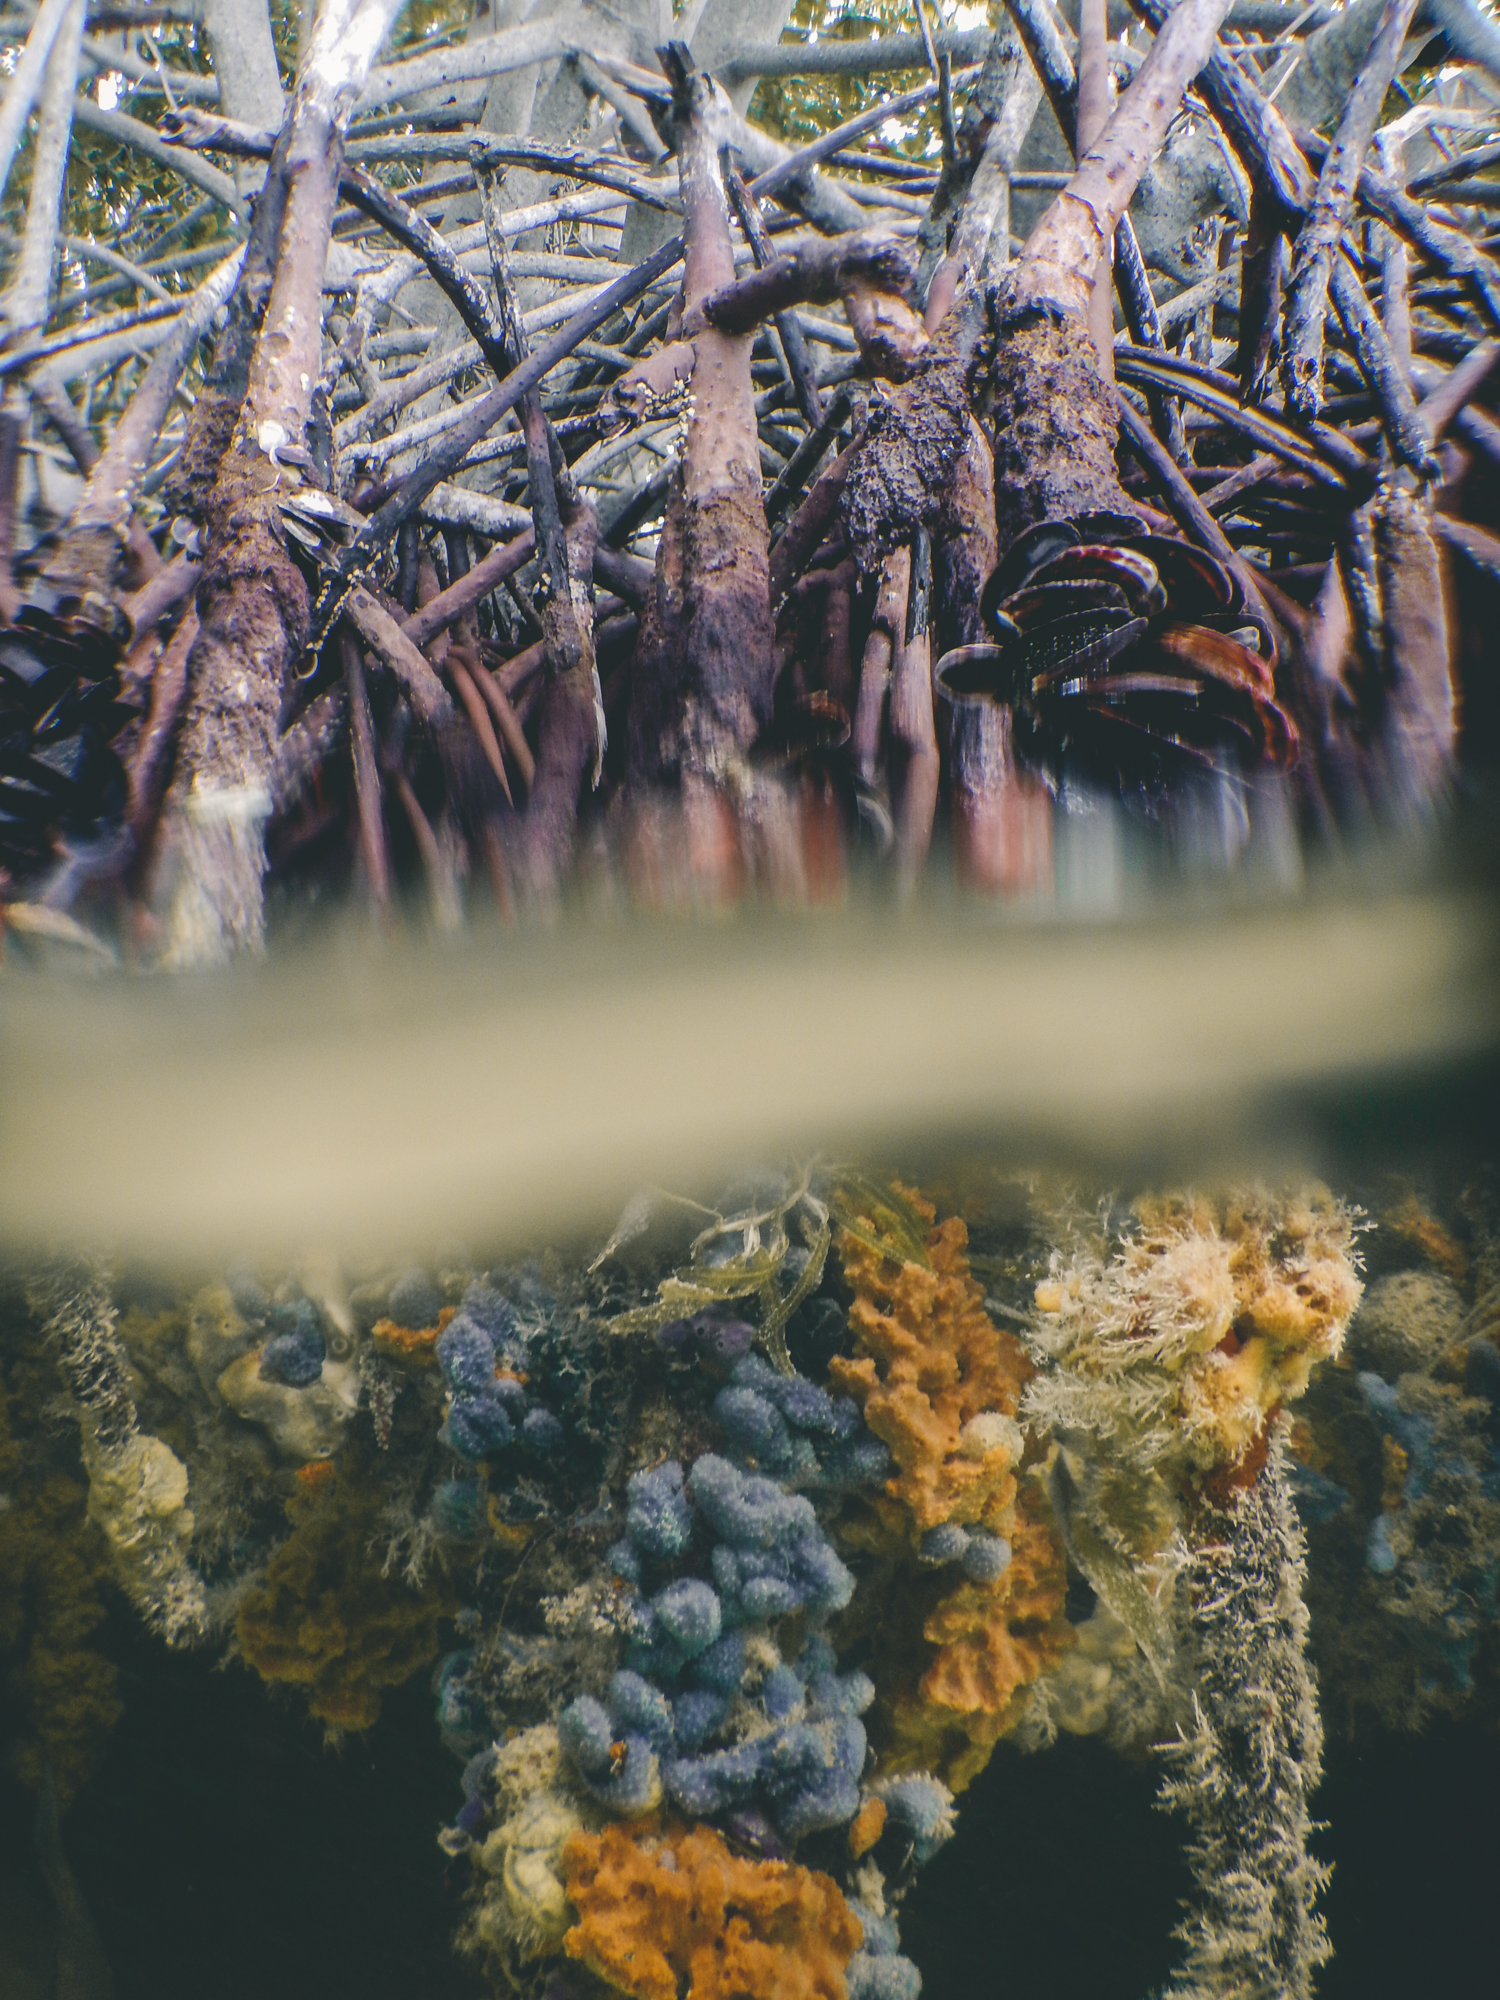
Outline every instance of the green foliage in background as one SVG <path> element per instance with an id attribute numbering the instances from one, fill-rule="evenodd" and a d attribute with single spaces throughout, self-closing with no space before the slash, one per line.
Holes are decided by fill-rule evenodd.
<path id="1" fill-rule="evenodd" d="M 887 97 L 898 95 L 925 82 L 930 73 L 925 66 L 911 71 L 870 75 L 764 79 L 757 88 L 749 114 L 751 120 L 790 146 L 801 146 Z M 783 42 L 856 42 L 918 31 L 912 0 L 796 0 Z M 937 163 L 942 152 L 936 106 L 930 105 L 902 122 L 899 139 L 880 127 L 864 143 L 868 148 L 892 152 L 917 160 Z M 960 21 L 954 5 L 933 2 L 927 11 L 933 27 L 966 27 L 997 23 L 999 0 L 992 0 L 985 14 L 975 7 L 963 7 Z"/>

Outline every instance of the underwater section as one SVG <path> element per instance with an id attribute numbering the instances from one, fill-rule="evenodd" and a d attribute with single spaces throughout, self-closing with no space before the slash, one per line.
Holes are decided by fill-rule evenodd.
<path id="1" fill-rule="evenodd" d="M 605 1238 L 489 1257 L 456 1246 L 346 1267 L 332 1256 L 171 1274 L 83 1259 L 13 1259 L 0 1282 L 0 1713 L 3 1717 L 0 1988 L 20 1999 L 201 1992 L 205 1954 L 228 1950 L 215 1991 L 605 2000 L 902 2000 L 979 1989 L 1003 1933 L 1017 1987 L 1198 2000 L 1355 1991 L 1390 1859 L 1376 1851 L 1395 1799 L 1422 1799 L 1422 1742 L 1455 1797 L 1483 1781 L 1500 1711 L 1500 1199 L 1483 1171 L 1116 1191 L 977 1158 L 912 1177 L 831 1162 L 758 1169 L 707 1195 L 644 1189 Z"/>

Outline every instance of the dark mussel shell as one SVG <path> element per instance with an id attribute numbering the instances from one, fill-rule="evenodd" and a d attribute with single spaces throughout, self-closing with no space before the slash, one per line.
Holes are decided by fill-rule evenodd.
<path id="1" fill-rule="evenodd" d="M 991 624 L 992 613 L 1006 598 L 1025 584 L 1036 569 L 1079 542 L 1078 532 L 1066 521 L 1043 521 L 1025 530 L 1010 546 L 989 578 L 981 595 L 980 610 L 986 624 Z"/>
<path id="2" fill-rule="evenodd" d="M 1079 690 L 1091 707 L 1123 715 L 1171 749 L 1189 749 L 1219 765 L 1238 764 L 1244 760 L 1289 763 L 1295 752 L 1296 734 L 1285 712 L 1253 683 L 1198 676 L 1179 668 L 1149 645 L 1134 657 L 1126 671 L 1098 678 Z"/>
<path id="3" fill-rule="evenodd" d="M 1146 621 L 1114 607 L 1095 607 L 1048 621 L 1028 630 L 1017 630 L 1001 644 L 962 646 L 941 657 L 934 671 L 935 684 L 951 701 L 986 700 L 1021 706 L 1055 688 L 1063 680 L 1101 671 L 1114 656 L 1134 645 L 1147 629 Z"/>
<path id="4" fill-rule="evenodd" d="M 1107 607 L 1130 616 L 1130 606 L 1124 592 L 1117 584 L 1101 578 L 1057 576 L 1045 581 L 1028 584 L 1005 600 L 1003 612 L 1019 629 L 1028 630 L 1075 611 Z"/>
<path id="5" fill-rule="evenodd" d="M 1201 683 L 1190 677 L 1171 674 L 1147 668 L 1133 667 L 1092 677 L 1081 677 L 1061 683 L 1056 691 L 1060 696 L 1084 695 L 1093 706 L 1101 702 L 1110 707 L 1122 707 L 1144 697 L 1162 697 L 1184 701 L 1191 707 L 1197 706 Z"/>
<path id="6" fill-rule="evenodd" d="M 36 572 L 34 565 L 40 551 L 32 551 L 26 559 L 23 582 L 25 599 L 13 629 L 53 656 L 67 655 L 76 662 L 77 671 L 92 675 L 114 665 L 130 636 L 129 622 L 116 600 L 103 589 L 71 580 L 62 581 Z"/>
<path id="7" fill-rule="evenodd" d="M 76 833 L 101 821 L 114 820 L 124 809 L 126 790 L 124 769 L 114 750 L 92 729 L 82 729 L 69 736 L 53 738 L 42 746 L 26 746 L 11 738 L 0 744 L 0 867 L 29 872 L 49 857 L 54 830 L 70 828 Z"/>
<path id="8" fill-rule="evenodd" d="M 1186 669 L 1234 688 L 1245 688 L 1267 698 L 1275 698 L 1275 684 L 1270 662 L 1230 634 L 1202 624 L 1173 621 L 1160 626 L 1152 635 L 1153 646 L 1175 669 Z"/>
<path id="9" fill-rule="evenodd" d="M 1196 626 L 1225 634 L 1256 654 L 1273 669 L 1277 659 L 1277 649 L 1271 628 L 1261 616 L 1247 605 L 1240 611 L 1198 614 L 1192 621 Z"/>
<path id="10" fill-rule="evenodd" d="M 1021 646 L 1007 649 L 1007 659 L 1022 686 L 1036 696 L 1044 695 L 1066 680 L 1102 671 L 1112 659 L 1134 645 L 1147 631 L 1147 620 L 1107 609 L 1097 609 L 1069 614 L 1025 634 Z"/>
<path id="11" fill-rule="evenodd" d="M 1081 541 L 1088 543 L 1121 541 L 1147 535 L 1149 531 L 1146 521 L 1139 516 L 1106 509 L 1094 509 L 1071 517 L 1071 523 L 1076 530 Z"/>
<path id="12" fill-rule="evenodd" d="M 120 813 L 125 797 L 124 770 L 110 742 L 135 712 L 120 700 L 119 637 L 125 622 L 101 599 L 113 622 L 104 630 L 92 614 L 92 601 L 33 577 L 30 595 L 14 626 L 0 637 L 0 866 L 14 873 L 28 873 L 47 859 L 57 829 L 79 830 Z"/>
<path id="13" fill-rule="evenodd" d="M 1056 580 L 1098 580 L 1111 583 L 1121 592 L 1134 615 L 1149 616 L 1165 608 L 1168 600 L 1155 565 L 1149 558 L 1124 545 L 1082 544 L 1072 547 L 1038 568 L 1031 579 L 1033 586 Z"/>
<path id="14" fill-rule="evenodd" d="M 1298 749 L 1297 731 L 1290 717 L 1278 702 L 1254 689 L 1233 688 L 1221 682 L 1203 682 L 1199 712 L 1235 730 L 1242 737 L 1251 760 L 1288 766 L 1295 761 Z"/>
<path id="15" fill-rule="evenodd" d="M 1213 753 L 1139 719 L 1129 711 L 1100 702 L 1077 703 L 1069 718 L 1065 744 L 1085 768 L 1112 779 L 1128 803 L 1132 789 L 1141 793 L 1146 817 L 1153 818 L 1167 805 L 1166 783 L 1185 769 L 1209 773 L 1223 766 Z"/>
<path id="16" fill-rule="evenodd" d="M 943 655 L 933 668 L 934 685 L 938 692 L 954 702 L 992 701 L 1015 702 L 1019 692 L 1014 673 L 1005 664 L 1013 649 L 1011 644 L 973 644 L 958 647 Z M 1012 638 L 1019 638 L 1019 633 L 1013 630 Z"/>
<path id="17" fill-rule="evenodd" d="M 1240 611 L 1244 599 L 1236 579 L 1217 559 L 1187 543 L 1167 537 L 1150 535 L 1133 537 L 1124 545 L 1153 562 L 1166 594 L 1166 601 L 1175 617 L 1191 619 L 1206 614 Z"/>

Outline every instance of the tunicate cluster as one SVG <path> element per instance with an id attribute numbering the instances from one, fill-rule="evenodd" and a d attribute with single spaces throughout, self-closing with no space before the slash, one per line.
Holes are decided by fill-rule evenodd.
<path id="1" fill-rule="evenodd" d="M 309 1300 L 304 1298 L 288 1304 L 270 1307 L 267 1316 L 270 1335 L 262 1349 L 259 1372 L 263 1379 L 295 1388 L 305 1387 L 320 1377 L 326 1354 L 326 1345 L 317 1310 Z"/>
<path id="2" fill-rule="evenodd" d="M 1410 1626 L 1426 1650 L 1428 1683 L 1466 1693 L 1473 1687 L 1473 1668 L 1483 1632 L 1500 1614 L 1500 1565 L 1495 1556 L 1494 1525 L 1500 1505 L 1500 1454 L 1481 1420 L 1485 1405 L 1456 1399 L 1418 1374 L 1405 1374 L 1394 1388 L 1372 1371 L 1361 1371 L 1355 1379 L 1369 1413 L 1397 1449 L 1404 1469 L 1397 1504 L 1376 1514 L 1367 1535 L 1365 1566 L 1422 1614 Z"/>
<path id="3" fill-rule="evenodd" d="M 404 1273 L 390 1289 L 385 1309 L 387 1316 L 398 1326 L 415 1329 L 429 1328 L 437 1323 L 442 1303 L 437 1287 L 427 1273 L 419 1267 L 413 1267 Z"/>
<path id="4" fill-rule="evenodd" d="M 714 1454 L 704 1454 L 687 1473 L 673 1460 L 634 1476 L 627 1485 L 626 1536 L 609 1551 L 612 1568 L 633 1589 L 625 1607 L 628 1639 L 624 1669 L 613 1677 L 606 1702 L 582 1696 L 563 1714 L 562 1742 L 595 1795 L 622 1813 L 640 1813 L 665 1794 L 692 1818 L 747 1816 L 745 1833 L 790 1841 L 818 1828 L 841 1825 L 855 1814 L 867 1742 L 859 1717 L 874 1695 L 864 1674 L 837 1675 L 834 1651 L 816 1628 L 850 1601 L 854 1579 L 826 1541 L 809 1501 Z M 746 1630 L 796 1612 L 814 1629 L 794 1664 L 774 1663 L 759 1685 L 759 1715 L 741 1741 L 724 1748 L 706 1748 L 744 1695 L 752 1664 Z"/>
<path id="5" fill-rule="evenodd" d="M 642 1674 L 626 1669 L 613 1675 L 605 1702 L 583 1695 L 570 1704 L 559 1723 L 561 1739 L 590 1790 L 615 1811 L 630 1816 L 653 1808 L 665 1794 L 678 1809 L 694 1819 L 727 1819 L 745 1842 L 769 1851 L 819 1829 L 843 1825 L 856 1813 L 867 1742 L 858 1716 L 873 1699 L 873 1686 L 864 1674 L 836 1675 L 832 1650 L 822 1638 L 809 1639 L 795 1665 L 779 1664 L 766 1676 L 760 1691 L 759 1730 L 730 1748 L 704 1751 L 698 1748 L 728 1714 L 747 1667 L 742 1633 L 734 1632 L 710 1646 L 687 1668 L 680 1691 L 671 1696 Z"/>
<path id="6" fill-rule="evenodd" d="M 1433 1469 L 1432 1457 L 1435 1427 L 1431 1419 L 1402 1409 L 1398 1392 L 1373 1371 L 1361 1371 L 1357 1377 L 1358 1388 L 1373 1416 L 1388 1428 L 1408 1457 L 1409 1468 L 1402 1490 L 1403 1502 L 1421 1498 Z M 1376 1574 L 1387 1575 L 1396 1569 L 1399 1557 L 1390 1537 L 1390 1516 L 1383 1511 L 1374 1518 L 1368 1537 L 1366 1563 Z"/>
<path id="7" fill-rule="evenodd" d="M 437 1532 L 458 1541 L 473 1541 L 483 1533 L 486 1523 L 484 1490 L 474 1478 L 444 1480 L 435 1490 L 430 1505 L 430 1515 Z"/>
<path id="8" fill-rule="evenodd" d="M 472 1650 L 462 1649 L 446 1654 L 434 1671 L 432 1686 L 436 1702 L 436 1719 L 444 1744 L 456 1755 L 467 1756 L 484 1744 L 490 1732 L 488 1712 L 473 1679 L 475 1660 Z"/>
<path id="9" fill-rule="evenodd" d="M 439 1337 L 435 1352 L 452 1395 L 442 1437 L 460 1457 L 475 1463 L 519 1441 L 541 1453 L 551 1453 L 562 1441 L 562 1427 L 554 1413 L 532 1399 L 528 1392 L 525 1342 L 510 1304 L 492 1288 L 477 1282 L 466 1290 L 459 1310 Z"/>
<path id="10" fill-rule="evenodd" d="M 865 1904 L 854 1900 L 851 1905 L 864 1931 L 861 1950 L 850 1959 L 846 1971 L 847 2000 L 916 2000 L 922 1989 L 921 1973 L 913 1962 L 899 1954 L 899 1939 L 896 1922 L 891 1915 L 874 1911 Z"/>
<path id="11" fill-rule="evenodd" d="M 982 1586 L 996 1582 L 1009 1566 L 1012 1554 L 1011 1545 L 1005 1538 L 980 1530 L 969 1529 L 950 1521 L 933 1528 L 922 1536 L 919 1546 L 919 1560 L 935 1567 L 957 1562 L 969 1580 Z"/>
<path id="12" fill-rule="evenodd" d="M 794 1485 L 838 1491 L 882 1479 L 890 1468 L 890 1455 L 886 1446 L 866 1429 L 857 1406 L 849 1397 L 834 1397 L 801 1375 L 781 1375 L 759 1355 L 747 1354 L 735 1367 L 728 1384 L 714 1399 L 713 1410 L 735 1458 Z"/>
<path id="13" fill-rule="evenodd" d="M 923 1867 L 957 1832 L 953 1795 L 947 1786 L 926 1772 L 914 1772 L 881 1781 L 872 1788 L 872 1795 L 884 1801 L 888 1821 L 902 1828 L 910 1840 L 912 1862 Z"/>

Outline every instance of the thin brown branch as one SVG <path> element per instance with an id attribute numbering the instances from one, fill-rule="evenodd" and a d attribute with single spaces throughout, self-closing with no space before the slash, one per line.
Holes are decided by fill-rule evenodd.
<path id="1" fill-rule="evenodd" d="M 419 258 L 452 306 L 499 381 L 503 380 L 524 355 L 508 354 L 504 335 L 482 286 L 464 267 L 437 229 L 414 209 L 362 169 L 346 166 L 340 176 L 340 191 L 406 249 Z"/>
<path id="2" fill-rule="evenodd" d="M 604 584 L 637 608 L 645 602 L 654 587 L 655 572 L 652 563 L 600 543 L 594 550 L 593 573 L 596 581 Z"/>
<path id="3" fill-rule="evenodd" d="M 88 97 L 79 97 L 74 114 L 78 123 L 95 131 L 122 147 L 127 147 L 165 167 L 216 200 L 242 221 L 250 221 L 249 199 L 241 195 L 232 177 L 158 135 L 157 130 L 119 111 L 105 110 Z"/>
<path id="4" fill-rule="evenodd" d="M 904 631 L 890 679 L 889 728 L 892 748 L 897 866 L 901 885 L 908 891 L 916 885 L 930 849 L 938 793 L 940 764 L 933 711 L 931 617 L 932 591 L 932 555 L 930 537 L 922 530 L 911 553 Z"/>
<path id="5" fill-rule="evenodd" d="M 1402 369 L 1347 257 L 1341 252 L 1335 257 L 1330 282 L 1331 297 L 1352 343 L 1360 369 L 1378 402 L 1393 455 L 1422 478 L 1434 477 L 1438 469 L 1432 456 L 1430 439 L 1418 415 L 1406 372 Z"/>
<path id="6" fill-rule="evenodd" d="M 939 52 L 922 0 L 912 0 L 926 60 L 938 87 L 939 99 L 939 121 L 945 170 L 952 171 L 958 160 L 958 138 L 953 101 L 950 59 L 946 51 Z"/>
<path id="7" fill-rule="evenodd" d="M 911 548 L 904 545 L 890 552 L 882 567 L 869 631 L 861 661 L 858 693 L 851 746 L 856 768 L 864 782 L 873 787 L 878 783 L 893 663 L 906 629 L 907 600 L 911 574 Z"/>
<path id="8" fill-rule="evenodd" d="M 835 517 L 854 460 L 858 438 L 825 469 L 794 516 L 790 520 L 771 551 L 769 563 L 769 589 L 772 606 L 776 607 L 800 572 L 824 540 Z"/>
<path id="9" fill-rule="evenodd" d="M 918 237 L 931 239 L 923 260 L 933 257 L 932 275 L 925 294 L 924 322 L 930 334 L 938 329 L 967 281 L 981 280 L 991 260 L 1002 265 L 1009 259 L 1010 203 L 1015 166 L 1036 114 L 1042 93 L 1042 82 L 1010 22 L 997 37 L 966 111 L 962 136 L 981 150 L 941 183 Z M 950 241 L 942 227 L 943 215 L 955 201 L 959 203 Z"/>
<path id="10" fill-rule="evenodd" d="M 486 705 L 464 660 L 462 647 L 454 646 L 449 651 L 446 663 L 455 691 L 466 713 L 486 759 L 499 783 L 507 803 L 513 806 L 514 802 L 502 755 Z"/>
<path id="11" fill-rule="evenodd" d="M 402 621 L 402 630 L 415 646 L 422 647 L 521 568 L 535 550 L 535 530 L 531 527 L 512 540 L 493 547 L 482 559 L 435 598 Z"/>
<path id="12" fill-rule="evenodd" d="M 1112 111 L 1106 24 L 1106 0 L 1080 0 L 1078 41 L 1075 157 L 1082 159 L 1103 135 Z M 1113 382 L 1113 289 L 1112 280 L 1114 235 L 1113 231 L 1098 261 L 1089 298 L 1088 318 L 1099 358 L 1101 378 Z"/>
<path id="13" fill-rule="evenodd" d="M 136 591 L 124 599 L 121 606 L 133 633 L 138 636 L 146 632 L 194 592 L 202 570 L 202 562 L 183 551 L 166 563 Z"/>
<path id="14" fill-rule="evenodd" d="M 514 165 L 608 188 L 660 210 L 676 214 L 676 206 L 671 197 L 636 173 L 622 160 L 611 160 L 586 149 L 550 146 L 535 141 L 497 138 L 486 133 L 470 139 L 468 157 L 477 177 Z"/>
<path id="15" fill-rule="evenodd" d="M 1235 576 L 1247 601 L 1272 623 L 1285 623 L 1284 617 L 1273 620 L 1271 607 L 1260 579 L 1229 541 L 1219 523 L 1210 514 L 1181 471 L 1127 399 L 1120 398 L 1120 430 L 1141 459 L 1185 533 L 1216 558 Z M 1284 603 L 1277 610 L 1285 612 Z"/>
<path id="16" fill-rule="evenodd" d="M 462 422 L 454 427 L 378 510 L 339 563 L 324 597 L 334 613 L 349 580 L 374 561 L 406 520 L 414 518 L 433 489 L 459 468 L 475 445 L 557 365 L 624 306 L 632 302 L 675 265 L 682 255 L 682 240 L 678 237 L 659 249 L 570 318 L 562 328 L 483 398 L 475 399 Z"/>
<path id="17" fill-rule="evenodd" d="M 1500 359 L 1500 341 L 1488 340 L 1476 345 L 1468 356 L 1426 392 L 1419 407 L 1418 416 L 1426 435 L 1435 442 L 1486 382 Z"/>
<path id="18" fill-rule="evenodd" d="M 152 838 L 166 791 L 177 732 L 188 694 L 188 661 L 200 627 L 196 611 L 189 605 L 152 675 L 149 712 L 130 764 L 125 822 L 134 842 L 133 874 L 139 879 L 144 873 Z"/>
<path id="19" fill-rule="evenodd" d="M 376 739 L 360 644 L 347 631 L 340 642 L 349 700 L 351 748 L 354 773 L 360 849 L 366 884 L 377 910 L 383 914 L 389 911 L 391 890 Z"/>
<path id="20" fill-rule="evenodd" d="M 777 311 L 775 321 L 800 408 L 811 429 L 817 429 L 823 421 L 822 404 L 811 356 L 796 313 L 791 307 Z M 752 198 L 738 170 L 726 162 L 724 168 L 726 185 L 737 216 L 758 268 L 766 268 L 776 255 L 766 233 L 757 202 Z"/>
<path id="21" fill-rule="evenodd" d="M 394 617 L 366 590 L 357 588 L 350 592 L 341 609 L 371 650 L 402 683 L 418 719 L 431 726 L 452 713 L 451 700 L 428 661 Z"/>
<path id="22" fill-rule="evenodd" d="M 24 423 L 18 395 L 8 390 L 0 399 L 0 622 L 11 625 L 19 612 L 21 601 L 14 579 L 15 529 L 20 446 Z"/>
<path id="23" fill-rule="evenodd" d="M 925 329 L 902 295 L 912 279 L 909 252 L 902 241 L 877 228 L 834 238 L 807 238 L 765 266 L 714 291 L 683 318 L 684 333 L 691 334 L 706 322 L 728 333 L 750 333 L 760 322 L 799 303 L 841 300 L 863 356 L 874 371 L 903 378 L 928 344 Z"/>
<path id="24" fill-rule="evenodd" d="M 21 244 L 0 302 L 0 324 L 12 344 L 21 344 L 45 324 L 52 286 L 54 257 L 74 118 L 80 116 L 80 103 L 73 95 L 84 15 L 84 0 L 71 0 L 58 21 L 47 50 L 31 162 L 31 178 Z"/>
<path id="25" fill-rule="evenodd" d="M 398 766 L 388 768 L 391 783 L 408 821 L 427 880 L 434 923 L 442 931 L 455 931 L 462 925 L 463 911 L 454 871 L 405 771 Z"/>
<path id="26" fill-rule="evenodd" d="M 0 107 L 0 195 L 4 192 L 11 166 L 42 84 L 54 47 L 72 5 L 72 0 L 42 0 L 24 45 L 11 71 Z"/>
<path id="27" fill-rule="evenodd" d="M 463 660 L 481 697 L 489 708 L 505 747 L 520 777 L 524 791 L 529 794 L 535 785 L 535 760 L 517 712 L 499 683 L 499 679 L 465 650 Z"/>
<path id="28" fill-rule="evenodd" d="M 751 183 L 751 192 L 760 200 L 786 192 L 793 200 L 798 180 L 811 168 L 841 151 L 854 139 L 894 117 L 899 117 L 931 100 L 940 90 L 939 82 L 934 81 L 879 103 L 812 141 L 772 167 L 760 173 Z M 976 72 L 970 70 L 963 73 L 967 78 Z"/>

